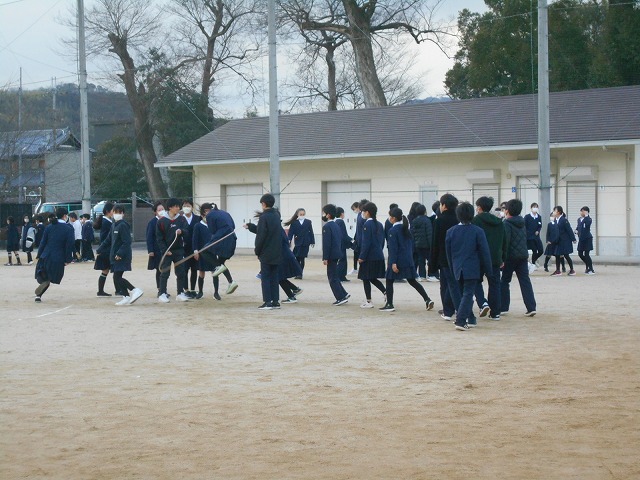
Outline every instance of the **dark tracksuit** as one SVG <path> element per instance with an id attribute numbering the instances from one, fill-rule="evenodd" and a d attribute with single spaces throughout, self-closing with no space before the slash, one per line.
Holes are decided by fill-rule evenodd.
<path id="1" fill-rule="evenodd" d="M 347 257 L 347 250 L 353 248 L 353 239 L 349 236 L 347 232 L 346 225 L 343 219 L 337 218 L 335 221 L 339 228 L 342 236 L 341 251 L 342 256 L 338 262 L 338 270 L 339 276 L 341 281 L 345 281 L 348 279 L 346 277 L 348 272 Z"/>
<path id="2" fill-rule="evenodd" d="M 338 262 L 342 256 L 342 251 L 343 240 L 339 225 L 334 221 L 327 221 L 322 229 L 322 241 L 323 261 L 327 261 L 327 276 L 331 290 L 336 300 L 342 300 L 348 295 L 341 282 L 338 270 Z"/>
<path id="3" fill-rule="evenodd" d="M 444 315 L 449 317 L 453 317 L 455 309 L 451 291 L 459 290 L 459 286 L 452 274 L 447 258 L 446 253 L 445 241 L 447 232 L 450 228 L 458 223 L 457 217 L 453 210 L 446 210 L 437 217 L 434 224 L 433 241 L 428 271 L 430 276 L 439 271 L 440 277 L 440 292 Z M 457 296 L 461 295 L 457 292 Z"/>
<path id="4" fill-rule="evenodd" d="M 282 261 L 282 230 L 280 214 L 275 208 L 268 208 L 261 213 L 256 231 L 255 246 L 254 251 L 260 262 L 261 270 L 261 283 L 263 299 L 265 303 L 279 303 L 279 287 L 278 268 Z"/>
<path id="5" fill-rule="evenodd" d="M 95 260 L 92 244 L 95 238 L 95 235 L 92 222 L 88 220 L 82 225 L 82 260 L 86 261 L 91 260 L 91 261 Z"/>
<path id="6" fill-rule="evenodd" d="M 505 236 L 507 247 L 501 281 L 501 310 L 508 313 L 510 306 L 510 284 L 513 274 L 516 273 L 519 283 L 522 296 L 527 312 L 536 311 L 536 303 L 531 281 L 529 276 L 528 265 L 528 252 L 526 244 L 526 233 L 524 219 L 520 216 L 508 217 L 504 222 Z"/>
<path id="7" fill-rule="evenodd" d="M 160 277 L 159 264 L 162 254 L 157 243 L 156 232 L 158 217 L 154 216 L 148 223 L 146 229 L 146 241 L 147 251 L 149 255 L 148 259 L 147 270 L 155 270 L 156 286 L 159 292 L 160 286 Z"/>
<path id="8" fill-rule="evenodd" d="M 488 285 L 488 297 L 486 300 L 490 308 L 490 315 L 495 318 L 500 315 L 501 305 L 501 288 L 500 284 L 501 266 L 504 261 L 506 254 L 506 242 L 504 228 L 504 222 L 499 218 L 488 212 L 484 212 L 477 215 L 473 218 L 472 223 L 482 229 L 486 236 L 491 256 L 491 260 L 492 270 L 491 274 L 483 272 L 487 279 Z M 475 295 L 478 302 L 478 306 L 481 308 L 485 301 L 484 291 L 481 281 L 477 284 Z"/>

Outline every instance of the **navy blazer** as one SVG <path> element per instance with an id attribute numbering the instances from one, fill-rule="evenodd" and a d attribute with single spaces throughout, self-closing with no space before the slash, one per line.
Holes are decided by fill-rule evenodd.
<path id="1" fill-rule="evenodd" d="M 302 225 L 298 219 L 295 219 L 289 226 L 288 237 L 288 241 L 294 240 L 294 245 L 300 247 L 308 247 L 315 244 L 315 238 L 311 220 L 304 218 Z"/>
<path id="2" fill-rule="evenodd" d="M 471 224 L 458 224 L 448 229 L 446 233 L 445 245 L 448 263 L 456 279 L 472 280 L 477 279 L 481 279 L 483 274 L 491 275 L 492 271 L 492 266 L 491 257 L 487 240 L 484 231 L 478 226 Z"/>
<path id="3" fill-rule="evenodd" d="M 146 229 L 146 237 L 147 253 L 154 253 L 154 256 L 161 257 L 162 255 L 156 239 L 156 230 L 158 219 L 155 215 L 148 223 Z"/>
<path id="4" fill-rule="evenodd" d="M 192 242 L 192 251 L 200 250 L 212 241 L 212 235 L 209 229 L 207 224 L 201 221 L 193 227 Z"/>
<path id="5" fill-rule="evenodd" d="M 376 220 L 372 219 L 367 219 L 362 228 L 362 233 L 359 258 L 363 260 L 384 260 L 384 255 L 383 251 L 384 245 L 384 228 L 382 224 Z"/>
<path id="6" fill-rule="evenodd" d="M 561 256 L 573 253 L 573 243 L 576 239 L 573 231 L 568 220 L 565 215 L 563 215 L 557 219 L 558 233 L 558 239 L 555 248 L 555 255 Z"/>
<path id="7" fill-rule="evenodd" d="M 131 229 L 128 223 L 124 219 L 116 222 L 112 225 L 110 255 L 111 269 L 113 272 L 122 271 L 131 271 L 132 253 L 132 242 Z M 119 260 L 114 259 L 117 255 L 121 259 Z"/>
<path id="8" fill-rule="evenodd" d="M 344 257 L 342 247 L 342 236 L 338 224 L 334 221 L 327 221 L 323 227 L 322 232 L 322 241 L 323 261 L 328 260 L 338 260 Z"/>
<path id="9" fill-rule="evenodd" d="M 398 222 L 391 227 L 387 235 L 388 255 L 388 265 L 391 266 L 395 264 L 399 269 L 406 267 L 414 267 L 413 258 L 413 242 L 411 236 L 404 234 L 402 222 Z"/>
<path id="10" fill-rule="evenodd" d="M 223 237 L 235 231 L 235 224 L 230 214 L 224 210 L 216 209 L 212 209 L 207 215 L 206 219 L 208 228 L 212 235 L 211 242 L 217 241 Z M 237 241 L 237 237 L 234 233 L 218 244 L 211 248 L 214 253 L 219 256 L 225 258 L 230 258 L 234 255 Z"/>
<path id="11" fill-rule="evenodd" d="M 348 234 L 344 220 L 340 218 L 336 218 L 335 223 L 339 226 L 342 236 L 342 240 L 343 258 L 346 257 L 346 250 L 353 248 L 353 240 Z"/>
<path id="12" fill-rule="evenodd" d="M 82 227 L 82 240 L 90 242 L 93 242 L 95 238 L 95 235 L 92 222 L 91 223 L 88 219 Z"/>
<path id="13" fill-rule="evenodd" d="M 526 232 L 526 240 L 536 240 L 542 228 L 542 218 L 539 214 L 535 219 L 531 213 L 524 216 Z M 535 234 L 538 233 L 538 235 Z"/>
<path id="14" fill-rule="evenodd" d="M 590 230 L 592 222 L 592 219 L 589 215 L 584 217 L 579 217 L 576 229 L 578 236 L 580 240 L 585 240 L 592 239 L 593 236 Z"/>
<path id="15" fill-rule="evenodd" d="M 354 241 L 355 241 L 356 247 L 359 251 L 361 249 L 362 241 L 362 236 L 363 228 L 365 221 L 365 220 L 362 215 L 362 212 L 359 212 L 356 219 L 356 229 Z"/>

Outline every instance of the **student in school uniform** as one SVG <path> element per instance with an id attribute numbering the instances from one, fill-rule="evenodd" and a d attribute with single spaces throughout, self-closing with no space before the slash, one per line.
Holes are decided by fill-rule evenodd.
<path id="1" fill-rule="evenodd" d="M 7 243 L 8 263 L 5 264 L 5 266 L 13 266 L 12 257 L 12 252 L 16 257 L 17 265 L 20 266 L 22 265 L 19 255 L 20 243 L 20 231 L 15 224 L 14 216 L 9 216 L 6 221 L 7 223 Z"/>
<path id="2" fill-rule="evenodd" d="M 539 205 L 535 202 L 530 205 L 530 212 L 524 217 L 527 235 L 527 248 L 532 251 L 531 264 L 535 266 L 537 261 L 543 254 L 543 248 L 542 241 L 540 237 L 540 233 L 542 229 L 542 218 L 539 214 Z"/>
<path id="3" fill-rule="evenodd" d="M 159 269 L 163 270 L 160 276 L 160 294 L 157 300 L 161 303 L 169 303 L 170 301 L 167 290 L 167 285 L 170 274 L 171 263 L 174 263 L 174 270 L 177 284 L 177 291 L 176 300 L 183 302 L 189 301 L 192 297 L 186 294 L 188 283 L 187 272 L 184 264 L 175 265 L 185 257 L 185 243 L 191 243 L 188 224 L 184 216 L 180 215 L 181 203 L 177 198 L 170 198 L 166 204 L 167 215 L 158 220 L 156 228 L 156 240 L 160 249 L 161 257 Z"/>
<path id="4" fill-rule="evenodd" d="M 345 213 L 343 207 L 336 207 L 336 216 L 335 222 L 339 227 L 342 237 L 342 241 L 341 246 L 342 256 L 338 262 L 338 271 L 341 282 L 351 282 L 347 277 L 348 267 L 347 250 L 353 248 L 353 239 L 348 234 L 344 218 Z"/>
<path id="5" fill-rule="evenodd" d="M 154 214 L 153 218 L 148 222 L 145 234 L 148 257 L 147 270 L 155 270 L 155 278 L 158 298 L 160 295 L 160 278 L 161 274 L 159 270 L 159 263 L 162 256 L 159 246 L 157 242 L 156 233 L 157 224 L 159 219 L 165 216 L 165 210 L 161 201 L 157 201 L 152 205 L 152 210 Z"/>
<path id="6" fill-rule="evenodd" d="M 225 294 L 232 294 L 238 288 L 238 284 L 233 279 L 226 262 L 234 256 L 237 243 L 237 237 L 234 232 L 235 230 L 235 224 L 230 214 L 223 210 L 219 209 L 217 205 L 213 202 L 211 210 L 207 214 L 207 225 L 212 235 L 211 242 L 220 241 L 207 251 L 216 257 L 214 263 L 216 267 L 213 272 L 213 276 L 217 278 L 220 274 L 224 275 L 228 283 L 228 287 Z M 219 240 L 229 234 L 233 234 L 223 240 Z"/>
<path id="7" fill-rule="evenodd" d="M 403 214 L 402 210 L 396 207 L 390 210 L 389 215 L 389 220 L 392 226 L 387 235 L 388 259 L 386 273 L 386 304 L 379 310 L 387 312 L 395 311 L 394 302 L 394 282 L 399 279 L 405 279 L 421 296 L 426 305 L 427 310 L 433 309 L 434 303 L 430 298 L 421 284 L 416 279 L 416 272 L 415 265 L 413 261 L 413 243 L 409 228 L 409 221 Z"/>
<path id="8" fill-rule="evenodd" d="M 113 208 L 113 221 L 109 240 L 105 240 L 97 249 L 98 254 L 108 255 L 109 257 L 115 290 L 122 296 L 121 300 L 114 305 L 120 306 L 133 304 L 144 294 L 141 289 L 134 286 L 127 280 L 123 276 L 125 271 L 131 271 L 132 253 L 132 249 L 131 245 L 132 241 L 131 228 L 124 218 L 125 208 L 121 205 L 115 205 Z"/>
<path id="9" fill-rule="evenodd" d="M 41 298 L 51 284 L 60 284 L 64 275 L 65 266 L 71 263 L 73 257 L 74 243 L 74 234 L 72 229 L 66 223 L 68 216 L 68 212 L 66 208 L 58 207 L 50 224 L 45 228 L 36 258 L 35 278 L 39 284 L 35 291 L 35 302 L 41 302 Z"/>
<path id="10" fill-rule="evenodd" d="M 194 206 L 193 200 L 187 199 L 183 201 L 181 208 L 182 216 L 186 219 L 189 240 L 192 236 L 194 227 L 200 222 L 201 217 L 193 212 Z M 198 263 L 193 256 L 185 262 L 185 268 L 189 281 L 190 289 L 184 292 L 185 294 L 194 299 L 196 295 L 195 289 L 198 276 Z M 191 243 L 190 241 L 184 245 L 185 251 L 185 257 L 190 255 L 193 253 Z"/>
<path id="11" fill-rule="evenodd" d="M 207 214 L 212 210 L 213 205 L 207 202 L 200 205 L 201 221 L 194 226 L 192 236 L 192 250 L 195 255 L 194 257 L 198 263 L 198 289 L 195 298 L 200 300 L 203 296 L 204 281 L 207 271 L 212 272 L 216 269 L 217 265 L 217 256 L 208 250 L 200 252 L 201 249 L 212 242 L 212 235 L 207 224 Z M 217 301 L 222 299 L 219 293 L 219 278 L 213 275 L 214 297 Z"/>
<path id="12" fill-rule="evenodd" d="M 359 263 L 358 261 L 361 248 L 361 242 L 362 230 L 365 220 L 362 215 L 362 208 L 368 201 L 367 199 L 363 199 L 359 202 L 355 202 L 352 206 L 352 211 L 357 214 L 356 221 L 356 230 L 354 236 L 354 267 L 350 274 L 356 274 L 359 268 Z"/>
<path id="13" fill-rule="evenodd" d="M 74 231 L 74 236 L 75 240 L 74 247 L 74 256 L 73 263 L 77 262 L 81 258 L 82 236 L 82 224 L 75 212 L 71 212 L 69 215 L 69 223 L 72 227 Z"/>
<path id="14" fill-rule="evenodd" d="M 474 207 L 468 202 L 462 202 L 456 207 L 455 214 L 460 223 L 451 227 L 446 233 L 445 248 L 448 261 L 453 276 L 459 285 L 458 289 L 452 291 L 456 313 L 455 326 L 456 330 L 464 331 L 476 325 L 476 320 L 473 314 L 473 297 L 478 283 L 482 278 L 483 274 L 491 275 L 492 269 L 489 247 L 485 233 L 481 228 L 471 223 L 474 217 Z"/>
<path id="15" fill-rule="evenodd" d="M 98 281 L 98 291 L 96 295 L 98 297 L 110 297 L 113 296 L 104 290 L 108 274 L 111 268 L 111 266 L 108 254 L 99 254 L 98 252 L 93 269 L 101 271 Z M 99 239 L 101 246 L 106 240 L 110 240 L 113 212 L 113 202 L 105 202 L 103 209 L 103 215 L 99 217 L 96 223 L 96 227 L 100 229 L 100 235 Z"/>
<path id="16" fill-rule="evenodd" d="M 596 274 L 595 273 L 590 255 L 590 251 L 593 250 L 593 236 L 591 232 L 592 218 L 589 216 L 590 210 L 588 206 L 583 206 L 580 211 L 580 217 L 577 223 L 576 232 L 578 236 L 578 242 L 577 249 L 579 257 L 585 264 L 585 274 L 590 275 Z"/>
<path id="17" fill-rule="evenodd" d="M 40 244 L 43 237 L 44 231 L 46 227 L 44 223 L 44 217 L 41 215 L 37 215 L 35 219 L 36 228 L 36 232 L 34 246 L 36 248 L 38 248 Z"/>
<path id="18" fill-rule="evenodd" d="M 342 285 L 338 271 L 338 263 L 342 254 L 342 235 L 339 227 L 335 222 L 337 211 L 336 206 L 332 204 L 328 204 L 323 207 L 322 218 L 324 224 L 322 230 L 322 257 L 323 263 L 327 268 L 327 276 L 331 290 L 335 298 L 334 306 L 338 306 L 346 304 L 350 297 Z"/>
<path id="19" fill-rule="evenodd" d="M 32 254 L 34 247 L 36 232 L 35 221 L 35 217 L 32 222 L 28 215 L 25 215 L 23 219 L 24 224 L 23 225 L 21 237 L 21 247 L 23 252 L 27 254 L 27 265 L 32 265 L 33 261 Z"/>
<path id="20" fill-rule="evenodd" d="M 557 241 L 555 245 L 556 271 L 550 276 L 561 276 L 560 266 L 561 258 L 565 259 L 569 267 L 568 276 L 575 276 L 575 272 L 573 266 L 573 262 L 570 256 L 573 251 L 573 243 L 576 243 L 576 238 L 568 220 L 561 206 L 555 206 L 553 212 L 556 219 L 558 232 Z"/>
<path id="21" fill-rule="evenodd" d="M 293 252 L 300 265 L 302 272 L 304 272 L 305 260 L 308 257 L 309 249 L 315 247 L 315 238 L 312 223 L 306 216 L 306 212 L 304 208 L 298 208 L 290 220 L 284 223 L 284 227 L 289 227 L 288 236 L 289 242 L 294 241 L 294 247 Z M 300 275 L 297 279 L 302 279 L 302 275 Z"/>
<path id="22" fill-rule="evenodd" d="M 94 261 L 95 259 L 93 248 L 93 243 L 95 239 L 95 235 L 92 222 L 90 220 L 90 214 L 84 214 L 81 216 L 82 230 L 82 261 Z"/>
<path id="23" fill-rule="evenodd" d="M 385 241 L 388 237 L 388 234 L 393 225 L 388 216 L 385 220 L 384 227 L 384 235 Z M 392 209 L 398 208 L 398 204 L 394 203 L 389 204 L 389 208 L 388 212 L 390 213 Z M 387 247 L 388 249 L 388 244 Z"/>
<path id="24" fill-rule="evenodd" d="M 275 198 L 271 193 L 266 193 L 260 198 L 261 212 L 256 212 L 259 220 L 257 225 L 254 252 L 260 263 L 260 275 L 263 303 L 257 309 L 264 310 L 272 310 L 281 308 L 279 300 L 279 283 L 278 268 L 282 261 L 282 229 L 280 212 L 275 208 Z"/>
<path id="25" fill-rule="evenodd" d="M 544 266 L 544 271 L 548 273 L 548 265 L 551 258 L 555 256 L 555 246 L 557 242 L 558 236 L 558 232 L 557 225 L 554 213 L 552 212 L 550 215 L 550 220 L 547 227 L 546 237 L 545 239 L 546 245 L 544 253 L 545 257 Z M 564 270 L 564 257 L 561 261 L 563 272 Z"/>
<path id="26" fill-rule="evenodd" d="M 433 238 L 433 229 L 431 220 L 426 215 L 426 207 L 420 204 L 416 209 L 416 216 L 410 223 L 410 230 L 414 245 L 414 260 L 417 267 L 418 281 L 426 280 L 427 276 L 426 266 L 430 256 L 430 248 Z"/>
<path id="27" fill-rule="evenodd" d="M 522 210 L 522 202 L 516 198 L 506 202 L 504 227 L 507 246 L 501 281 L 501 316 L 507 315 L 510 308 L 510 284 L 514 273 L 516 274 L 520 287 L 522 298 L 526 308 L 525 316 L 530 317 L 536 315 L 536 302 L 528 268 L 528 250 L 526 244 L 526 231 L 523 217 L 519 215 Z"/>
<path id="28" fill-rule="evenodd" d="M 359 262 L 358 279 L 362 280 L 365 294 L 365 301 L 361 304 L 361 308 L 373 308 L 371 289 L 372 283 L 384 296 L 386 293 L 386 288 L 379 279 L 385 277 L 386 268 L 383 250 L 384 246 L 384 226 L 376 219 L 377 213 L 377 207 L 373 202 L 369 202 L 362 206 L 362 214 L 365 221 L 362 228 L 361 241 L 361 247 L 358 262 Z"/>

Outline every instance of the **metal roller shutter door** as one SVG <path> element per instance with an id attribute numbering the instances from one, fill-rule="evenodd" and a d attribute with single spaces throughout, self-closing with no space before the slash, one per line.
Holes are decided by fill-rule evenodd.
<path id="1" fill-rule="evenodd" d="M 573 229 L 577 227 L 577 220 L 580 215 L 580 209 L 584 206 L 588 206 L 590 210 L 590 216 L 592 219 L 591 231 L 593 235 L 594 253 L 597 254 L 596 215 L 597 182 L 567 182 L 567 192 L 565 212 Z"/>

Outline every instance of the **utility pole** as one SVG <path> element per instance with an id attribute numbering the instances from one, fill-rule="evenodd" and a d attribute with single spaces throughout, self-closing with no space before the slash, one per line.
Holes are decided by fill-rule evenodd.
<path id="1" fill-rule="evenodd" d="M 270 187 L 271 193 L 275 198 L 275 205 L 280 208 L 280 170 L 279 147 L 278 103 L 277 86 L 277 64 L 276 49 L 275 0 L 268 0 L 268 33 L 269 55 L 269 132 L 270 158 Z"/>
<path id="2" fill-rule="evenodd" d="M 22 69 L 20 66 L 19 73 L 20 79 L 19 79 L 18 104 L 18 134 L 17 138 L 22 137 L 22 98 L 23 94 L 22 89 Z M 19 145 L 18 172 L 18 203 L 22 203 L 22 190 L 21 186 L 22 180 L 22 155 L 23 147 Z"/>
<path id="3" fill-rule="evenodd" d="M 84 5 L 83 0 L 78 0 L 78 43 L 79 65 L 80 101 L 81 133 L 81 155 L 82 159 L 81 164 L 82 186 L 82 208 L 84 213 L 89 213 L 91 210 L 91 187 L 90 183 L 91 175 L 91 161 L 89 147 L 88 108 L 87 91 L 87 79 L 86 62 L 85 39 L 84 14 Z"/>
<path id="4" fill-rule="evenodd" d="M 539 172 L 539 196 L 540 214 L 543 220 L 540 235 L 542 239 L 546 238 L 547 222 L 552 207 L 551 202 L 550 139 L 549 116 L 549 83 L 548 60 L 548 9 L 546 0 L 538 0 L 538 150 Z"/>

